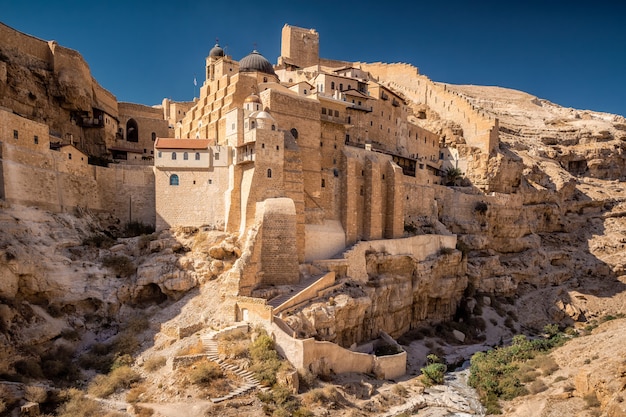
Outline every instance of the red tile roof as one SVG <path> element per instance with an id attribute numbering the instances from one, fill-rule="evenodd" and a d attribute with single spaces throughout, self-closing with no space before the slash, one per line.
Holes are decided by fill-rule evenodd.
<path id="1" fill-rule="evenodd" d="M 155 144 L 155 148 L 160 149 L 207 149 L 209 146 L 214 145 L 215 141 L 212 139 L 186 139 L 164 138 L 157 138 Z"/>

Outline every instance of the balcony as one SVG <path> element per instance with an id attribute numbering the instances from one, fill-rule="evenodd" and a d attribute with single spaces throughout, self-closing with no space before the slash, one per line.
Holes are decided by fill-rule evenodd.
<path id="1" fill-rule="evenodd" d="M 372 106 L 367 106 L 356 104 L 352 104 L 349 108 L 353 109 L 354 110 L 362 111 L 368 113 L 373 111 L 373 110 Z"/>
<path id="2" fill-rule="evenodd" d="M 347 122 L 347 118 L 343 117 L 338 117 L 332 116 L 325 114 L 321 114 L 321 120 L 333 123 L 342 124 L 346 124 Z"/>
<path id="3" fill-rule="evenodd" d="M 255 162 L 255 154 L 237 154 L 237 159 L 236 164 L 240 164 L 253 163 Z"/>

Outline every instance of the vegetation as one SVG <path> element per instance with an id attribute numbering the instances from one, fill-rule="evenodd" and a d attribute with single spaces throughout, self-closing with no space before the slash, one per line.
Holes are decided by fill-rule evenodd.
<path id="1" fill-rule="evenodd" d="M 221 378 L 223 375 L 221 368 L 215 362 L 211 362 L 207 360 L 203 360 L 196 363 L 189 373 L 189 379 L 192 383 L 197 385 L 209 383 L 218 378 Z"/>
<path id="2" fill-rule="evenodd" d="M 93 379 L 88 388 L 89 394 L 103 398 L 108 396 L 122 389 L 129 389 L 133 383 L 138 382 L 140 378 L 139 375 L 128 366 L 121 366 L 111 371 L 108 375 L 98 375 Z"/>
<path id="3" fill-rule="evenodd" d="M 445 181 L 445 185 L 452 186 L 453 186 L 457 185 L 458 181 L 463 177 L 463 173 L 459 168 L 455 168 L 451 167 L 447 169 L 446 170 L 444 174 Z"/>
<path id="4" fill-rule="evenodd" d="M 300 400 L 294 396 L 289 388 L 279 384 L 276 384 L 273 389 L 267 392 L 260 392 L 258 395 L 259 399 L 263 402 L 263 409 L 266 415 L 271 415 L 274 417 L 287 417 L 291 416 L 296 417 L 312 417 L 313 413 L 301 406 Z"/>
<path id="5" fill-rule="evenodd" d="M 112 270 L 118 278 L 129 277 L 133 275 L 136 271 L 136 267 L 132 261 L 127 256 L 121 255 L 106 255 L 102 260 L 102 265 Z"/>
<path id="6" fill-rule="evenodd" d="M 145 224 L 139 221 L 131 221 L 125 225 L 123 233 L 124 237 L 134 237 L 144 235 L 149 235 L 155 232 L 155 228 L 151 225 Z"/>
<path id="7" fill-rule="evenodd" d="M 269 386 L 272 386 L 276 384 L 276 376 L 283 363 L 280 358 L 274 347 L 274 340 L 263 330 L 260 335 L 252 342 L 250 349 L 250 355 L 252 363 L 249 369 L 253 372 L 261 384 Z"/>
<path id="8" fill-rule="evenodd" d="M 82 243 L 83 245 L 93 247 L 107 249 L 114 245 L 115 240 L 108 236 L 104 234 L 100 233 L 96 233 L 84 239 Z"/>
<path id="9" fill-rule="evenodd" d="M 425 385 L 429 386 L 437 384 L 442 384 L 444 380 L 445 372 L 447 371 L 447 367 L 441 360 L 437 355 L 431 354 L 427 356 L 427 365 L 421 369 L 422 374 L 423 378 L 422 379 Z"/>
<path id="10" fill-rule="evenodd" d="M 535 381 L 538 372 L 531 370 L 539 368 L 545 376 L 555 371 L 558 367 L 552 359 L 547 358 L 544 354 L 553 348 L 562 344 L 565 340 L 562 334 L 553 326 L 546 326 L 546 337 L 529 341 L 524 335 L 514 336 L 512 346 L 476 353 L 471 359 L 469 383 L 472 387 L 476 388 L 486 409 L 488 414 L 500 414 L 501 410 L 498 399 L 509 400 L 529 392 L 523 382 L 525 381 L 531 383 L 530 390 L 538 392 L 545 388 L 540 381 Z"/>
<path id="11" fill-rule="evenodd" d="M 153 372 L 163 367 L 166 363 L 166 358 L 163 356 L 158 355 L 152 357 L 148 359 L 144 362 L 144 369 L 149 372 Z"/>

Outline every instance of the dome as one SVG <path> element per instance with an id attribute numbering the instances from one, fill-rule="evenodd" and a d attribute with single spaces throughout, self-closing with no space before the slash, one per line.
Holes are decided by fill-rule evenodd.
<path id="1" fill-rule="evenodd" d="M 216 43 L 214 47 L 210 50 L 209 55 L 209 57 L 213 57 L 218 58 L 216 57 L 221 57 L 225 56 L 224 50 L 220 47 L 218 43 Z"/>
<path id="2" fill-rule="evenodd" d="M 247 97 L 244 99 L 244 103 L 257 103 L 262 104 L 262 102 L 259 96 L 255 94 L 251 94 L 251 95 Z"/>
<path id="3" fill-rule="evenodd" d="M 259 111 L 255 116 L 256 119 L 268 119 L 273 121 L 274 119 L 271 115 L 271 114 L 265 111 Z"/>
<path id="4" fill-rule="evenodd" d="M 239 63 L 239 71 L 242 72 L 256 72 L 256 71 L 272 75 L 276 75 L 273 68 L 272 64 L 256 50 L 253 50 L 250 54 L 243 58 Z"/>

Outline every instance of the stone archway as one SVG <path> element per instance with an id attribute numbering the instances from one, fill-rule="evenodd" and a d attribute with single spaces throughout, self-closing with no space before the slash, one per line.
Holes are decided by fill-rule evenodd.
<path id="1" fill-rule="evenodd" d="M 138 127 L 137 122 L 133 119 L 132 118 L 127 121 L 126 128 L 126 137 L 127 141 L 132 142 L 138 142 Z"/>

